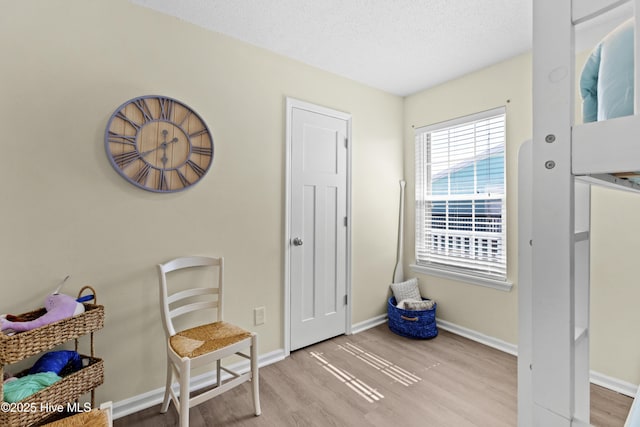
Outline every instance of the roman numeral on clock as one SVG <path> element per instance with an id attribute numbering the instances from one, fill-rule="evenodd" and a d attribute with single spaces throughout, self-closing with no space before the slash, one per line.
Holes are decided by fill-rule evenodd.
<path id="1" fill-rule="evenodd" d="M 179 179 L 183 187 L 187 187 L 187 186 L 191 185 L 191 182 L 187 180 L 187 179 L 183 173 L 180 170 L 176 169 Z"/>
<path id="2" fill-rule="evenodd" d="M 113 158 L 115 162 L 121 169 L 125 168 L 136 161 L 142 159 L 137 151 L 129 151 L 123 153 L 113 154 Z"/>
<path id="3" fill-rule="evenodd" d="M 206 128 L 201 130 L 200 130 L 190 134 L 189 135 L 190 138 L 196 137 L 201 135 L 208 134 L 208 130 Z"/>
<path id="4" fill-rule="evenodd" d="M 135 129 L 136 133 L 140 130 L 141 126 L 140 124 L 134 121 L 128 117 L 121 111 L 120 111 L 116 114 L 116 118 L 117 117 L 129 124 Z"/>
<path id="5" fill-rule="evenodd" d="M 173 111 L 175 102 L 170 99 L 160 97 L 158 100 L 160 107 L 160 120 L 171 121 L 172 119 Z"/>
<path id="6" fill-rule="evenodd" d="M 134 135 L 127 135 L 116 133 L 112 131 L 109 131 L 108 141 L 110 142 L 123 144 L 128 145 L 135 146 L 136 142 L 136 136 Z"/>
<path id="7" fill-rule="evenodd" d="M 144 122 L 147 122 L 153 120 L 152 114 L 150 109 L 146 101 L 146 99 L 141 99 L 135 100 L 133 104 L 138 108 L 143 115 L 144 119 Z"/>
<path id="8" fill-rule="evenodd" d="M 195 154 L 203 155 L 211 157 L 213 153 L 212 147 L 201 147 L 193 146 L 192 149 L 192 153 Z"/>
<path id="9" fill-rule="evenodd" d="M 206 172 L 207 171 L 191 160 L 187 160 L 186 164 L 190 166 L 191 168 L 198 176 L 200 179 Z"/>
<path id="10" fill-rule="evenodd" d="M 159 171 L 159 175 L 158 180 L 157 189 L 162 191 L 166 191 L 170 188 L 169 187 L 166 175 L 164 170 L 160 169 Z"/>
<path id="11" fill-rule="evenodd" d="M 149 175 L 151 166 L 147 163 L 145 163 L 143 167 L 133 176 L 133 179 L 140 184 L 143 185 L 145 184 Z"/>

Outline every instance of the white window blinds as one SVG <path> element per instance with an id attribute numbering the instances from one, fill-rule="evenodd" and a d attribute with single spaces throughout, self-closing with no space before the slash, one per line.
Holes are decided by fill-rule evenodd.
<path id="1" fill-rule="evenodd" d="M 416 162 L 416 191 L 415 198 L 416 220 L 416 264 L 424 266 L 438 268 L 500 280 L 506 280 L 506 219 L 505 182 L 505 108 L 499 108 L 446 122 L 420 128 L 415 130 Z"/>

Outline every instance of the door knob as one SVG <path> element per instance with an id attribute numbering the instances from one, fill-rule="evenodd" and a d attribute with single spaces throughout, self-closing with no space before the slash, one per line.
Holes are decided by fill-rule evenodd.
<path id="1" fill-rule="evenodd" d="M 297 237 L 293 239 L 292 242 L 294 246 L 302 246 L 303 244 L 303 240 L 301 238 Z"/>

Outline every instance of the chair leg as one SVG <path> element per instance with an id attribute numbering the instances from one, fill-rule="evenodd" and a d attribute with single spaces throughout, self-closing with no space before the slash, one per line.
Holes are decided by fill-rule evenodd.
<path id="1" fill-rule="evenodd" d="M 216 387 L 220 387 L 221 383 L 221 360 L 217 360 L 216 363 Z"/>
<path id="2" fill-rule="evenodd" d="M 172 385 L 173 379 L 173 369 L 171 363 L 167 355 L 167 367 L 165 392 L 162 406 L 161 407 L 161 413 L 166 413 L 168 409 L 171 398 L 170 391 Z"/>
<path id="3" fill-rule="evenodd" d="M 189 427 L 190 391 L 190 359 L 183 359 L 183 363 L 181 365 L 179 374 L 180 390 L 179 402 L 180 408 L 179 414 L 180 418 L 180 427 Z"/>
<path id="4" fill-rule="evenodd" d="M 254 334 L 252 337 L 251 352 L 251 366 L 252 376 L 253 398 L 255 411 L 255 415 L 258 416 L 261 414 L 261 410 L 259 396 L 259 377 L 257 343 L 257 335 Z"/>

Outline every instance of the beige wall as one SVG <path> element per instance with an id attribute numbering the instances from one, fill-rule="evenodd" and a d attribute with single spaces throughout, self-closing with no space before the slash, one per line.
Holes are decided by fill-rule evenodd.
<path id="1" fill-rule="evenodd" d="M 637 245 L 640 234 L 640 225 L 636 216 L 640 209 L 640 197 L 636 194 L 595 187 L 592 191 L 592 241 L 591 250 L 592 258 L 591 273 L 591 367 L 595 371 L 636 384 L 640 383 L 640 342 L 638 338 L 640 288 L 638 278 L 638 258 Z"/>
<path id="2" fill-rule="evenodd" d="M 422 292 L 438 301 L 438 316 L 443 319 L 510 343 L 517 343 L 518 317 L 517 306 L 517 252 L 517 156 L 520 144 L 531 137 L 531 55 L 522 55 L 517 57 L 408 97 L 405 101 L 404 129 L 405 133 L 405 174 L 407 181 L 407 215 L 406 253 L 409 262 L 415 259 L 414 218 L 414 128 L 502 106 L 506 106 L 506 120 L 507 206 L 508 218 L 507 223 L 508 279 L 514 283 L 513 291 L 507 292 L 415 273 L 420 280 Z"/>
<path id="3" fill-rule="evenodd" d="M 515 284 L 510 293 L 414 273 L 420 279 L 422 291 L 438 301 L 438 314 L 440 318 L 510 343 L 517 344 L 517 306 L 518 284 L 517 247 L 517 156 L 520 145 L 532 136 L 531 87 L 531 54 L 525 54 L 406 98 L 404 122 L 405 140 L 405 172 L 409 196 L 414 190 L 414 153 L 413 128 L 504 105 L 507 109 L 507 140 L 508 278 Z M 640 383 L 640 342 L 636 338 L 640 315 L 637 304 L 640 299 L 640 288 L 637 284 L 638 265 L 635 241 L 640 234 L 640 225 L 634 215 L 640 211 L 640 196 L 630 193 L 595 187 L 592 192 L 591 369 L 599 373 L 634 384 Z M 407 197 L 407 232 L 405 236 L 407 263 L 414 259 L 414 207 L 412 197 Z M 579 73 L 586 58 L 586 54 L 580 54 L 575 67 Z M 580 101 L 575 106 L 580 110 Z"/>
<path id="4" fill-rule="evenodd" d="M 5 2 L 0 20 L 0 50 L 4 55 L 0 80 L 2 133 L 0 228 L 3 281 L 0 313 L 24 312 L 40 306 L 45 296 L 66 274 L 72 274 L 65 291 L 75 293 L 83 284 L 93 284 L 106 311 L 105 329 L 96 335 L 96 353 L 106 361 L 106 383 L 98 389 L 97 399 L 119 401 L 164 385 L 164 338 L 160 323 L 155 264 L 183 254 L 218 254 L 226 256 L 226 318 L 259 333 L 261 354 L 283 348 L 283 256 L 285 164 L 285 96 L 290 96 L 353 114 L 352 179 L 353 201 L 353 323 L 384 313 L 384 301 L 395 261 L 398 185 L 403 173 L 402 99 L 267 52 L 121 0 L 33 0 L 20 2 Z M 111 167 L 104 152 L 103 135 L 108 118 L 123 101 L 145 94 L 160 94 L 176 98 L 191 106 L 206 120 L 215 138 L 215 159 L 209 174 L 190 190 L 176 194 L 155 194 L 141 190 L 124 181 Z M 267 324 L 253 327 L 253 307 L 265 305 Z"/>

